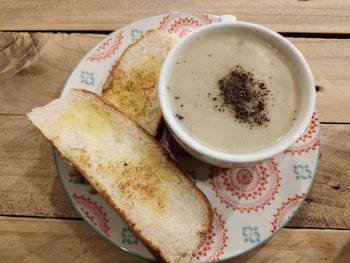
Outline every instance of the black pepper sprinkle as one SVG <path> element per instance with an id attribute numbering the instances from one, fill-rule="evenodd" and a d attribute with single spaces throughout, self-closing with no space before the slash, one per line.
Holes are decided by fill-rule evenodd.
<path id="1" fill-rule="evenodd" d="M 215 97 L 212 98 L 214 102 L 215 101 L 218 99 Z"/>
<path id="2" fill-rule="evenodd" d="M 184 118 L 184 117 L 178 114 L 176 114 L 175 117 L 179 120 L 185 119 Z"/>
<path id="3" fill-rule="evenodd" d="M 223 98 L 224 102 L 220 107 L 218 111 L 224 111 L 224 109 L 231 109 L 235 119 L 240 123 L 247 123 L 250 127 L 266 125 L 266 123 L 270 121 L 268 117 L 267 102 L 268 96 L 271 95 L 267 86 L 263 81 L 257 80 L 252 72 L 244 69 L 238 64 L 234 70 L 233 70 L 223 78 L 218 81 L 220 93 L 219 95 Z"/>
<path id="4" fill-rule="evenodd" d="M 126 161 L 124 164 L 124 166 L 127 166 L 128 165 Z"/>
<path id="5" fill-rule="evenodd" d="M 180 107 L 183 107 L 183 104 L 181 104 Z"/>
<path id="6" fill-rule="evenodd" d="M 176 100 L 180 98 L 179 96 L 175 96 L 174 99 L 176 99 Z"/>
<path id="7" fill-rule="evenodd" d="M 211 54 L 207 55 L 210 57 L 211 57 Z"/>

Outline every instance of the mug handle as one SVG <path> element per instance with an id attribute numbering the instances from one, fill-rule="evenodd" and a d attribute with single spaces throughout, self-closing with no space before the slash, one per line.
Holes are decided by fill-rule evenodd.
<path id="1" fill-rule="evenodd" d="M 233 15 L 221 15 L 220 18 L 220 22 L 229 22 L 233 23 L 231 22 L 236 22 L 237 20 L 237 18 Z"/>

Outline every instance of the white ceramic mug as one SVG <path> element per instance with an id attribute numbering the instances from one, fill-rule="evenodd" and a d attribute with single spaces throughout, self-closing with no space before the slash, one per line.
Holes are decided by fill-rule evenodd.
<path id="1" fill-rule="evenodd" d="M 236 21 L 235 16 L 222 16 L 222 22 L 206 26 L 196 30 L 181 40 L 175 46 L 170 52 L 165 60 L 161 70 L 159 81 L 159 97 L 162 113 L 165 121 L 171 133 L 178 143 L 186 150 L 195 157 L 205 162 L 222 167 L 229 167 L 236 163 L 254 162 L 267 159 L 277 154 L 282 152 L 292 145 L 303 133 L 311 120 L 313 112 L 315 108 L 315 92 L 313 76 L 308 64 L 299 50 L 285 38 L 277 33 L 265 27 L 251 23 Z M 223 152 L 213 149 L 203 144 L 196 140 L 179 124 L 171 107 L 169 93 L 166 88 L 173 68 L 177 60 L 184 48 L 191 44 L 193 39 L 197 37 L 202 37 L 209 34 L 214 31 L 226 30 L 232 30 L 232 34 L 237 29 L 246 31 L 263 39 L 276 49 L 286 58 L 293 69 L 295 69 L 295 75 L 298 81 L 300 100 L 299 113 L 292 127 L 285 135 L 282 139 L 268 147 L 254 152 L 239 154 Z"/>

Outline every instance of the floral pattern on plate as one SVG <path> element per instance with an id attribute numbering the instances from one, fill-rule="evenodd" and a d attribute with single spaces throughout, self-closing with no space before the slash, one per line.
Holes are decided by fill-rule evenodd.
<path id="1" fill-rule="evenodd" d="M 227 229 L 225 225 L 226 223 L 221 214 L 220 215 L 215 207 L 214 210 L 214 214 L 213 223 L 207 234 L 203 237 L 199 246 L 192 256 L 192 260 L 195 262 L 205 262 L 216 261 L 220 259 L 220 257 L 224 252 L 225 247 L 227 247 L 227 239 L 228 241 L 227 233 Z"/>
<path id="2" fill-rule="evenodd" d="M 160 22 L 159 28 L 165 32 L 173 34 L 179 37 L 183 37 L 185 36 L 195 29 L 212 23 L 214 19 L 211 19 L 209 15 L 203 14 L 188 14 L 184 15 L 180 13 L 175 13 L 164 16 Z"/>
<path id="3" fill-rule="evenodd" d="M 269 159 L 269 160 L 257 163 L 251 164 L 237 165 L 229 169 L 213 167 L 210 182 L 214 191 L 222 204 L 234 211 L 238 210 L 242 213 L 256 212 L 260 209 L 264 209 L 265 206 L 269 206 L 275 199 L 276 193 L 277 195 L 281 185 L 281 178 L 280 171 L 276 163 L 273 159 Z"/>
<path id="4" fill-rule="evenodd" d="M 74 192 L 72 196 L 76 202 L 77 203 L 80 210 L 92 224 L 101 229 L 103 233 L 107 236 L 110 236 L 109 231 L 110 229 L 109 224 L 109 220 L 106 213 L 104 211 L 103 206 L 98 203 L 98 202 L 93 200 L 89 197 L 84 195 L 80 195 L 75 193 Z"/>
<path id="5" fill-rule="evenodd" d="M 95 52 L 90 55 L 87 57 L 87 61 L 94 62 L 104 61 L 105 60 L 112 57 L 112 55 L 116 53 L 120 46 L 124 37 L 124 33 L 125 32 L 121 31 L 119 33 L 113 36 L 108 37 L 100 44 L 95 48 Z"/>
<path id="6" fill-rule="evenodd" d="M 192 262 L 204 262 L 225 260 L 242 254 L 263 243 L 287 223 L 302 203 L 313 181 L 319 155 L 319 124 L 315 113 L 307 131 L 286 151 L 267 161 L 248 165 L 237 165 L 229 169 L 223 169 L 205 164 L 193 158 L 177 144 L 168 131 L 164 131 L 161 142 L 196 184 L 206 195 L 214 208 L 214 222 L 209 232 L 203 239 L 197 250 L 193 253 Z M 182 37 L 199 27 L 209 24 L 219 22 L 220 17 L 216 15 L 192 13 L 168 13 L 145 18 L 131 23 L 112 33 L 99 43 L 84 57 L 71 74 L 63 90 L 62 94 L 73 88 L 81 87 L 99 93 L 111 69 L 124 50 L 145 32 L 157 28 L 169 33 Z M 109 204 L 99 194 L 91 195 L 91 190 L 87 184 L 77 183 L 70 177 L 71 168 L 55 149 L 54 153 L 58 172 L 68 195 L 76 209 L 84 220 L 88 221 L 95 230 L 115 245 L 133 254 L 151 260 L 155 260 L 151 254 L 132 232 L 125 223 Z"/>

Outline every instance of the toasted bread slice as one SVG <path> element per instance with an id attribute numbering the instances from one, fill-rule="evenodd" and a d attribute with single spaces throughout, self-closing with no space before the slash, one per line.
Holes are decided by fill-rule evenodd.
<path id="1" fill-rule="evenodd" d="M 76 168 L 87 180 L 115 209 L 157 258 L 165 262 L 189 262 L 193 251 L 199 245 L 201 235 L 207 232 L 212 222 L 212 209 L 208 200 L 205 196 L 181 170 L 156 140 L 145 130 L 126 115 L 107 103 L 103 99 L 91 92 L 82 90 L 72 90 L 63 97 L 55 100 L 43 107 L 34 109 L 26 115 L 54 145 L 65 159 L 73 164 Z"/>
<path id="2" fill-rule="evenodd" d="M 162 118 L 158 98 L 158 91 L 157 87 L 160 70 L 166 56 L 176 41 L 176 38 L 159 30 L 147 31 L 139 40 L 129 46 L 124 52 L 112 70 L 107 80 L 104 85 L 102 96 L 108 101 L 124 112 L 143 127 L 154 136 L 156 135 Z"/>

